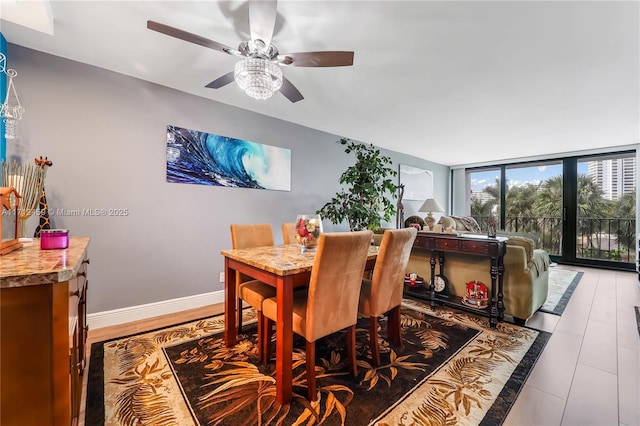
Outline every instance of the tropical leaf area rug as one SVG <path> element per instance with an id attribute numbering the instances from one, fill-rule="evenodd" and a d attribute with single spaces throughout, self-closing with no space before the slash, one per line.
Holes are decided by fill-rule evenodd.
<path id="1" fill-rule="evenodd" d="M 552 266 L 549 271 L 549 287 L 547 299 L 539 311 L 558 315 L 562 315 L 575 289 L 583 275 L 583 272 L 561 269 Z"/>
<path id="2" fill-rule="evenodd" d="M 344 333 L 338 333 L 316 342 L 317 356 L 316 374 L 319 399 L 314 404 L 307 401 L 304 340 L 294 339 L 293 367 L 294 397 L 290 404 L 280 405 L 275 398 L 275 361 L 263 366 L 257 360 L 255 310 L 245 309 L 243 333 L 236 346 L 227 349 L 223 342 L 224 317 L 220 315 L 150 332 L 92 344 L 87 393 L 86 425 L 304 425 L 496 425 L 502 423 L 549 337 L 549 333 L 501 322 L 496 329 L 489 329 L 487 318 L 441 307 L 431 308 L 424 302 L 404 299 L 401 316 L 403 348 L 393 347 L 386 341 L 386 321 L 380 320 L 381 364 L 377 367 L 372 366 L 368 345 L 367 319 L 361 319 L 357 329 L 358 377 L 348 374 L 344 350 Z"/>

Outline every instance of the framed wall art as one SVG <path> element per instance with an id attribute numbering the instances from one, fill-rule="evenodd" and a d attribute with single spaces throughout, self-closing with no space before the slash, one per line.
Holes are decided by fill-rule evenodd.
<path id="1" fill-rule="evenodd" d="M 418 200 L 422 201 L 433 197 L 433 174 L 431 171 L 406 165 L 400 163 L 399 168 L 399 183 L 404 185 L 404 194 L 403 199 L 408 200 Z"/>
<path id="2" fill-rule="evenodd" d="M 198 184 L 231 187 L 291 191 L 291 150 L 209 133 L 172 126 L 167 126 L 167 182 Z"/>

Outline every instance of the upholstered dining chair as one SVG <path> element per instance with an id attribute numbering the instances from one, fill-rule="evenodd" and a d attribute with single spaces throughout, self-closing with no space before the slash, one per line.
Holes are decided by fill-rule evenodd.
<path id="1" fill-rule="evenodd" d="M 355 342 L 358 303 L 362 278 L 373 233 L 368 231 L 324 233 L 320 235 L 308 289 L 303 291 L 294 292 L 293 307 L 293 332 L 300 335 L 306 339 L 306 375 L 309 401 L 317 401 L 315 369 L 315 342 L 320 338 L 347 328 L 347 357 L 350 372 L 356 377 L 357 373 Z M 275 298 L 270 298 L 263 301 L 263 317 L 266 342 L 270 342 L 272 322 L 277 320 L 277 302 Z M 269 346 L 264 349 L 268 360 Z"/>
<path id="2" fill-rule="evenodd" d="M 296 238 L 296 224 L 294 223 L 282 223 L 281 227 L 282 229 L 283 243 L 286 244 L 293 244 L 297 243 Z"/>
<path id="3" fill-rule="evenodd" d="M 397 346 L 402 346 L 402 342 L 400 322 L 400 307 L 402 300 L 405 272 L 417 232 L 416 228 L 410 227 L 409 228 L 385 230 L 381 241 L 376 262 L 370 279 L 364 279 L 362 283 L 359 304 L 359 314 L 369 318 L 369 343 L 373 364 L 377 366 L 380 362 L 380 353 L 378 345 L 378 318 L 388 312 L 387 334 L 389 341 Z"/>
<path id="4" fill-rule="evenodd" d="M 242 302 L 243 300 L 253 307 L 258 312 L 257 319 L 259 350 L 259 358 L 263 358 L 261 341 L 264 337 L 262 313 L 262 304 L 265 299 L 276 296 L 276 289 L 269 285 L 242 274 L 236 273 L 236 301 L 238 332 L 240 335 L 242 328 Z M 230 224 L 233 249 L 249 248 L 274 245 L 273 233 L 271 224 Z"/>

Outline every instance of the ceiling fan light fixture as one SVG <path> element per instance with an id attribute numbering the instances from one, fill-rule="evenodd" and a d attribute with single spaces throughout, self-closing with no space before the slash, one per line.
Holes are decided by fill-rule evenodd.
<path id="1" fill-rule="evenodd" d="M 247 58 L 238 62 L 234 68 L 234 78 L 239 87 L 244 90 L 247 95 L 256 99 L 268 99 L 277 91 L 282 87 L 283 77 L 282 71 L 278 65 L 268 60 L 260 58 Z"/>

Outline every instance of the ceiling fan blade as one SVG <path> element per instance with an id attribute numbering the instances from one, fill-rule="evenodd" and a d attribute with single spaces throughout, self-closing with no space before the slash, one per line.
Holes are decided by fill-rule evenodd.
<path id="1" fill-rule="evenodd" d="M 234 81 L 234 73 L 233 71 L 224 75 L 213 81 L 204 87 L 210 88 L 217 89 L 222 87 Z"/>
<path id="2" fill-rule="evenodd" d="M 254 0 L 250 2 L 249 17 L 249 21 L 252 40 L 262 39 L 267 47 L 270 45 L 274 30 L 277 14 L 277 0 Z"/>
<path id="3" fill-rule="evenodd" d="M 279 91 L 288 99 L 293 103 L 300 101 L 304 98 L 297 88 L 290 82 L 287 78 L 283 77 L 283 82 L 281 87 Z"/>
<path id="4" fill-rule="evenodd" d="M 205 38 L 198 35 L 181 30 L 170 26 L 149 20 L 147 22 L 147 28 L 164 34 L 173 37 L 189 42 L 193 43 L 229 54 L 241 56 L 240 52 L 225 45 Z"/>
<path id="5" fill-rule="evenodd" d="M 277 59 L 280 64 L 285 65 L 305 67 L 326 67 L 349 66 L 353 65 L 354 52 L 348 51 L 321 51 L 319 52 L 310 52 L 290 53 L 278 55 Z"/>

